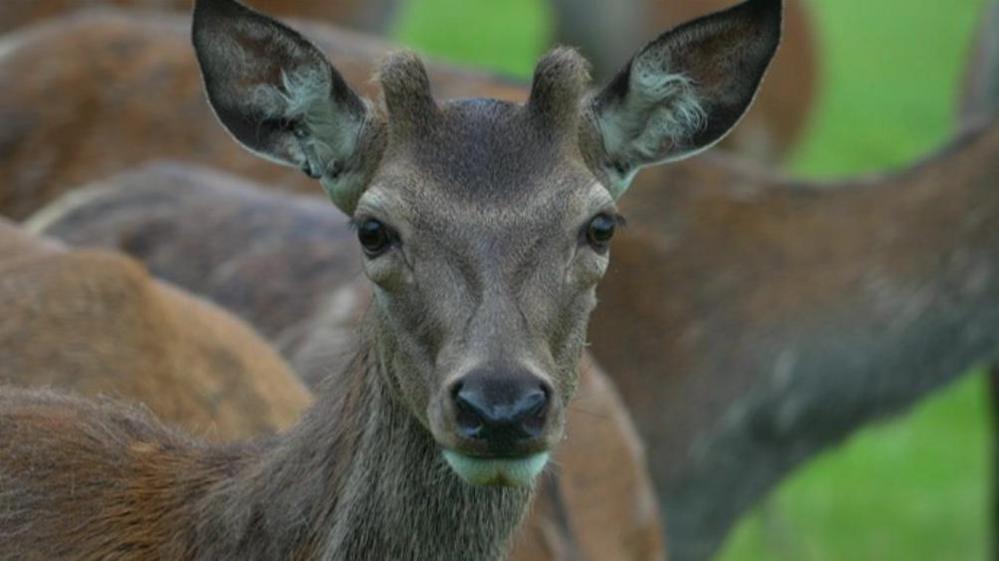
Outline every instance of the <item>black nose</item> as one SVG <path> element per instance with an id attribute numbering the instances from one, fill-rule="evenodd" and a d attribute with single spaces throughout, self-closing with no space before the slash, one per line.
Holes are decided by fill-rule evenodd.
<path id="1" fill-rule="evenodd" d="M 490 448 L 498 450 L 507 449 L 522 441 L 536 438 L 543 433 L 549 410 L 551 391 L 548 385 L 537 377 L 527 371 L 492 370 L 475 370 L 458 381 L 452 389 L 452 395 L 456 411 L 456 422 L 459 433 L 465 438 L 488 442 Z"/>

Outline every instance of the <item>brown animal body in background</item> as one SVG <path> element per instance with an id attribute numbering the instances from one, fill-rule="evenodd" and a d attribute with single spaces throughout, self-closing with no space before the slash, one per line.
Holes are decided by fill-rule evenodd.
<path id="1" fill-rule="evenodd" d="M 157 414 L 182 427 L 213 439 L 231 440 L 288 428 L 311 401 L 310 394 L 276 353 L 246 326 L 215 306 L 150 277 L 140 265 L 126 257 L 101 251 L 67 251 L 58 244 L 31 238 L 6 222 L 0 222 L 0 283 L 4 312 L 0 327 L 0 384 L 64 387 L 93 395 L 142 396 L 144 404 Z"/>
<path id="2" fill-rule="evenodd" d="M 299 17 L 320 22 L 332 23 L 369 32 L 384 32 L 393 20 L 398 8 L 399 0 L 256 0 L 252 3 L 257 8 L 276 15 Z M 18 28 L 68 14 L 76 11 L 97 7 L 112 7 L 152 11 L 189 13 L 193 0 L 4 0 L 4 8 L 0 15 L 0 33 L 6 33 Z"/>
<path id="3" fill-rule="evenodd" d="M 815 28 L 806 0 L 788 0 L 785 7 L 785 27 L 782 45 L 757 99 L 739 127 L 722 143 L 723 147 L 765 161 L 779 161 L 792 149 L 805 131 L 819 90 L 820 68 Z M 553 0 L 556 41 L 562 44 L 579 46 L 584 54 L 593 61 L 597 78 L 610 78 L 637 47 L 662 30 L 732 5 L 731 0 Z"/>
<path id="4" fill-rule="evenodd" d="M 437 104 L 424 66 L 411 53 L 390 56 L 379 71 L 385 106 L 376 107 L 356 94 L 314 45 L 284 26 L 231 0 L 198 0 L 192 33 L 208 96 L 221 122 L 246 149 L 307 172 L 356 225 L 374 295 L 351 366 L 340 376 L 326 380 L 316 404 L 296 427 L 272 441 L 216 449 L 188 441 L 121 407 L 36 392 L 6 391 L 0 403 L 0 474 L 5 528 L 0 555 L 32 559 L 149 558 L 344 559 L 499 560 L 526 510 L 533 483 L 563 431 L 568 399 L 573 395 L 596 285 L 607 266 L 607 245 L 615 229 L 614 201 L 626 191 L 637 168 L 690 156 L 718 141 L 748 108 L 780 40 L 781 1 L 754 0 L 656 40 L 627 64 L 630 69 L 593 98 L 584 98 L 585 62 L 573 51 L 557 50 L 540 60 L 526 105 L 479 99 Z"/>
<path id="5" fill-rule="evenodd" d="M 164 14 L 153 17 L 118 11 L 95 11 L 62 18 L 6 36 L 0 51 L 0 78 L 13 86 L 0 89 L 0 166 L 0 215 L 20 220 L 69 189 L 157 159 L 177 159 L 210 165 L 261 181 L 277 189 L 317 195 L 314 181 L 299 172 L 264 162 L 238 147 L 218 125 L 204 99 L 201 80 L 190 44 L 189 18 Z M 375 97 L 378 84 L 369 81 L 377 60 L 386 54 L 391 46 L 372 37 L 327 26 L 295 23 L 315 40 L 349 82 L 360 85 L 362 94 Z M 441 97 L 486 97 L 522 102 L 526 97 L 525 87 L 487 74 L 442 64 L 431 64 L 428 68 L 435 91 Z"/>
<path id="6" fill-rule="evenodd" d="M 999 195 L 999 127 L 965 133 L 945 149 L 904 172 L 866 179 L 820 184 L 794 181 L 711 156 L 643 176 L 621 208 L 630 222 L 614 246 L 614 263 L 599 291 L 601 301 L 589 326 L 593 352 L 612 374 L 648 446 L 650 468 L 663 501 L 673 560 L 708 559 L 737 518 L 798 465 L 870 422 L 901 412 L 974 366 L 995 361 L 999 343 Z"/>

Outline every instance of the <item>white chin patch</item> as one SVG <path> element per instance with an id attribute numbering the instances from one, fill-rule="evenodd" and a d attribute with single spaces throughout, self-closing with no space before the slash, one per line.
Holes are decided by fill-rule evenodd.
<path id="1" fill-rule="evenodd" d="M 463 480 L 472 485 L 489 486 L 527 487 L 533 484 L 534 479 L 541 473 L 547 464 L 550 456 L 549 452 L 544 452 L 518 459 L 489 459 L 469 457 L 454 451 L 445 449 L 443 455 L 448 464 Z"/>

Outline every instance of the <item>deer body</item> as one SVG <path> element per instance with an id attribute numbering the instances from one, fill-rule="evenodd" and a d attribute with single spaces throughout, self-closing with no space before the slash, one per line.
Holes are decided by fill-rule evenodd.
<path id="1" fill-rule="evenodd" d="M 335 390 L 327 387 L 296 427 L 268 443 L 218 462 L 219 449 L 184 446 L 117 410 L 80 406 L 31 393 L 9 391 L 0 408 L 0 434 L 7 449 L 0 457 L 0 495 L 18 541 L 0 542 L 0 555 L 77 558 L 160 551 L 169 558 L 352 559 L 393 558 L 499 560 L 527 508 L 535 480 L 563 433 L 567 404 L 575 392 L 586 327 L 616 224 L 615 204 L 639 168 L 687 157 L 719 141 L 748 108 L 779 43 L 782 5 L 777 0 L 752 0 L 662 36 L 638 53 L 613 83 L 592 96 L 587 91 L 586 63 L 573 50 L 555 50 L 540 61 L 525 105 L 481 99 L 436 103 L 424 65 L 412 54 L 391 55 L 378 71 L 384 97 L 378 106 L 358 95 L 316 46 L 286 26 L 231 0 L 198 0 L 192 35 L 208 98 L 221 124 L 248 150 L 316 178 L 332 202 L 356 223 L 364 273 L 375 292 L 352 365 Z M 82 456 L 108 484 L 176 498 L 178 492 L 199 508 L 178 526 L 174 499 L 161 500 L 169 514 L 137 508 L 106 530 L 51 513 L 107 507 L 92 485 L 53 488 L 49 479 Z M 175 458 L 193 457 L 168 481 L 144 473 L 134 456 L 115 462 L 124 448 L 177 450 Z M 157 536 L 135 544 L 129 531 L 151 516 Z M 68 441 L 55 437 L 51 420 L 70 415 Z M 82 528 L 90 542 L 70 545 L 64 539 L 72 528 Z M 33 461 L 42 457 L 56 472 L 32 471 Z M 198 463 L 221 467 L 222 475 L 204 475 Z M 93 426 L 109 429 L 94 439 Z M 138 440 L 127 429 L 140 424 Z"/>
<path id="2" fill-rule="evenodd" d="M 40 241 L 18 231 L 14 226 L 0 221 L 0 287 L 5 311 L 0 327 L 0 384 L 70 387 L 85 393 L 126 396 L 141 395 L 146 406 L 165 419 L 210 438 L 233 439 L 288 428 L 312 401 L 309 393 L 270 347 L 246 326 L 215 306 L 153 279 L 133 260 L 105 252 L 64 250 L 58 244 Z M 187 388 L 181 395 L 171 389 L 178 386 Z"/>
<path id="3" fill-rule="evenodd" d="M 946 149 L 904 172 L 863 180 L 818 184 L 793 181 L 709 157 L 639 178 L 634 195 L 624 206 L 630 225 L 617 242 L 614 266 L 601 289 L 601 303 L 590 325 L 594 354 L 610 368 L 649 447 L 650 464 L 670 531 L 687 539 L 671 541 L 673 559 L 706 559 L 715 551 L 732 522 L 792 469 L 865 424 L 898 413 L 975 366 L 994 362 L 999 348 L 999 257 L 994 240 L 999 239 L 999 169 L 993 163 L 999 150 L 999 128 L 994 125 L 964 134 Z M 647 295 L 660 294 L 652 306 Z"/>
<path id="4" fill-rule="evenodd" d="M 392 19 L 397 9 L 398 0 L 341 0 L 333 3 L 320 0 L 259 0 L 254 4 L 262 10 L 279 15 L 300 17 L 318 21 L 325 21 L 367 31 L 378 32 L 384 31 Z M 7 0 L 0 18 L 0 33 L 6 33 L 21 27 L 88 8 L 109 6 L 141 10 L 179 13 L 189 11 L 191 6 L 191 0 Z"/>
<path id="5" fill-rule="evenodd" d="M 300 173 L 256 158 L 235 144 L 216 123 L 203 97 L 202 82 L 190 45 L 189 19 L 164 13 L 154 18 L 124 11 L 104 10 L 75 14 L 7 35 L 0 50 L 0 76 L 16 78 L 17 86 L 0 90 L 0 115 L 6 124 L 0 133 L 0 214 L 20 221 L 61 194 L 81 184 L 96 181 L 151 160 L 175 159 L 208 165 L 254 179 L 276 189 L 315 195 L 315 181 Z M 359 86 L 362 94 L 377 96 L 379 85 L 369 80 L 378 62 L 392 47 L 373 37 L 323 25 L 296 22 L 329 56 L 346 80 Z M 437 63 L 428 66 L 436 90 L 445 98 L 479 96 L 516 101 L 527 98 L 524 85 L 466 69 Z M 71 53 L 89 53 L 78 59 Z"/>

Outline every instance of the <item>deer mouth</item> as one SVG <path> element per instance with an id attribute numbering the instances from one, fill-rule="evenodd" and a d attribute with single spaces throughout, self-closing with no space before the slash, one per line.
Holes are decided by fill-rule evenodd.
<path id="1" fill-rule="evenodd" d="M 479 486 L 522 487 L 531 487 L 536 478 L 545 468 L 550 458 L 549 452 L 541 452 L 521 457 L 513 457 L 509 458 L 495 457 L 489 458 L 469 456 L 450 449 L 443 449 L 443 456 L 450 467 L 459 477 L 469 484 Z"/>

